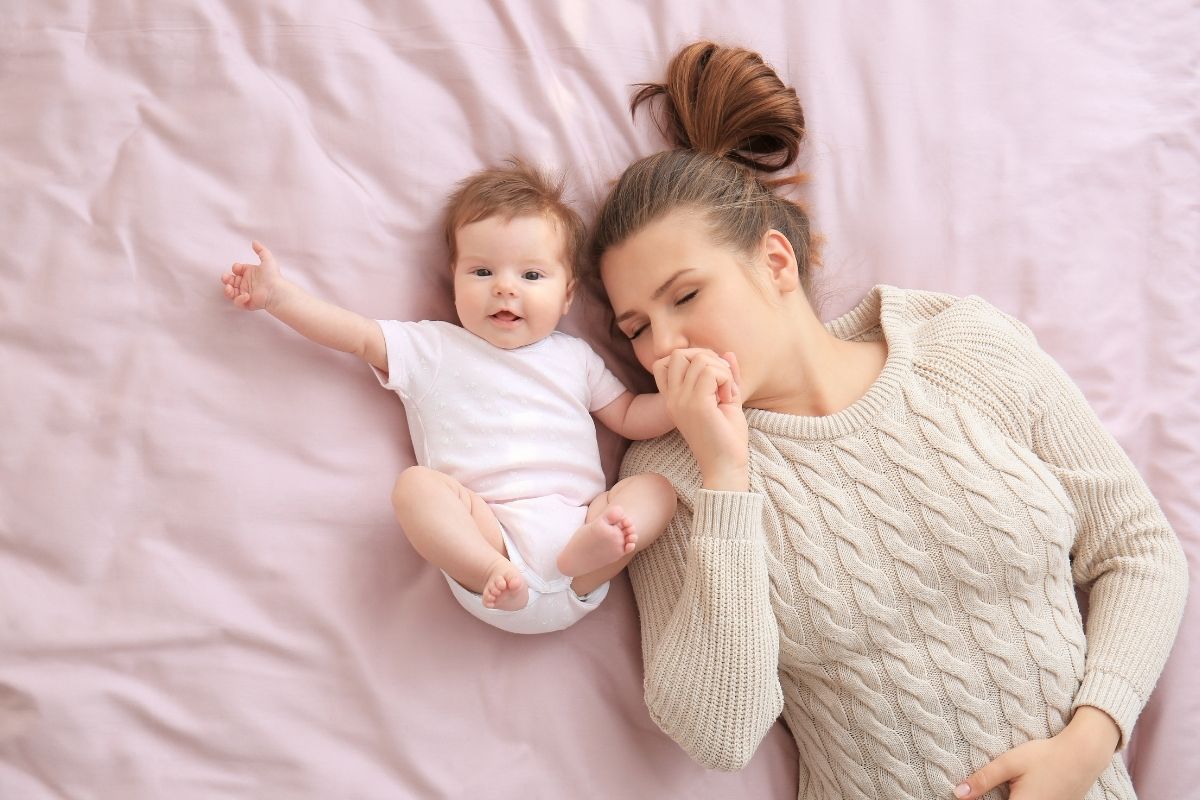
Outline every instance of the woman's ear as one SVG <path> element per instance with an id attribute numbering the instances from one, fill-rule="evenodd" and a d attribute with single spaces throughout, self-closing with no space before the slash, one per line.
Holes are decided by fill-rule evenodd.
<path id="1" fill-rule="evenodd" d="M 769 279 L 782 295 L 800 289 L 799 270 L 794 250 L 790 241 L 779 230 L 769 229 L 763 238 L 763 252 Z"/>

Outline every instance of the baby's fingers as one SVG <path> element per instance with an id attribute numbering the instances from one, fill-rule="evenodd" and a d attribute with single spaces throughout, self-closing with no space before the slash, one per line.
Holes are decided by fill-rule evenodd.
<path id="1" fill-rule="evenodd" d="M 261 262 L 265 263 L 273 259 L 273 255 L 266 247 L 256 240 L 252 242 L 252 246 L 255 252 L 259 257 Z"/>

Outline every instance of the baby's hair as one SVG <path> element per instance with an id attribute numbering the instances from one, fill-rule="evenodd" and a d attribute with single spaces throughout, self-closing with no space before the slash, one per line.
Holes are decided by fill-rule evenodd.
<path id="1" fill-rule="evenodd" d="M 578 266 L 586 241 L 586 229 L 580 216 L 562 200 L 564 181 L 561 176 L 553 177 L 513 157 L 506 160 L 506 167 L 481 170 L 460 181 L 447 201 L 444 217 L 444 233 L 452 266 L 457 258 L 456 232 L 463 226 L 497 216 L 507 221 L 523 216 L 543 215 L 553 220 L 562 236 L 564 260 L 573 277 L 578 274 Z"/>
<path id="2" fill-rule="evenodd" d="M 695 209 L 708 224 L 715 242 L 745 254 L 757 247 L 769 229 L 779 230 L 794 248 L 804 290 L 810 293 L 811 267 L 819 263 L 818 240 L 811 232 L 808 216 L 800 205 L 774 193 L 774 186 L 802 182 L 800 174 L 766 181 L 755 173 L 783 171 L 795 162 L 805 134 L 804 114 L 796 94 L 755 51 L 700 41 L 684 47 L 671 60 L 664 83 L 641 84 L 630 105 L 634 116 L 639 106 L 658 97 L 663 98 L 655 118 L 660 130 L 675 148 L 639 160 L 627 168 L 599 209 L 591 238 L 585 278 L 590 288 L 603 296 L 598 267 L 604 253 L 675 209 Z"/>

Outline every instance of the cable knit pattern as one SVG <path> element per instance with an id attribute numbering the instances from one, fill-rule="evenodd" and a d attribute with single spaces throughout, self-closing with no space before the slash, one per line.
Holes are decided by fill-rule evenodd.
<path id="1" fill-rule="evenodd" d="M 678 433 L 631 446 L 622 473 L 661 472 L 673 482 L 681 503 L 665 534 L 630 565 L 642 623 L 647 705 L 655 722 L 701 764 L 727 771 L 743 767 L 780 714 L 798 742 L 800 798 L 950 798 L 956 782 L 1015 745 L 1059 732 L 1079 704 L 1098 706 L 1117 721 L 1123 745 L 1155 682 L 1174 639 L 1186 596 L 1187 568 L 1178 542 L 1141 478 L 1066 375 L 1039 347 L 1027 327 L 982 301 L 878 286 L 855 309 L 827 326 L 840 339 L 888 341 L 885 369 L 865 395 L 848 409 L 826 417 L 801 417 L 748 409 L 751 492 L 702 490 L 695 462 Z M 1088 795 L 1089 800 L 1134 797 L 1124 765 L 1117 756 Z M 1073 590 L 1077 583 L 1091 592 L 1086 637 Z"/>

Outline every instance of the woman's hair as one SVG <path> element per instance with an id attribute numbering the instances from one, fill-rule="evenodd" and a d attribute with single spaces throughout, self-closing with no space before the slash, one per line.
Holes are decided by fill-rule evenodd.
<path id="1" fill-rule="evenodd" d="M 514 157 L 507 160 L 505 167 L 481 170 L 460 181 L 448 199 L 444 215 L 444 235 L 449 251 L 451 266 L 455 263 L 458 256 L 456 234 L 460 227 L 499 215 L 507 221 L 522 216 L 545 216 L 554 222 L 561 236 L 564 260 L 573 277 L 579 274 L 579 265 L 586 242 L 586 229 L 579 215 L 563 201 L 563 179 L 549 176 Z"/>
<path id="2" fill-rule="evenodd" d="M 802 175 L 763 181 L 756 172 L 774 173 L 793 165 L 805 134 L 803 111 L 795 93 L 755 51 L 702 41 L 685 46 L 671 59 L 664 84 L 641 84 L 630 105 L 633 116 L 642 103 L 662 97 L 656 121 L 660 130 L 674 147 L 630 164 L 600 207 L 592 232 L 585 278 L 591 289 L 605 296 L 599 280 L 599 261 L 608 249 L 617 246 L 652 222 L 677 209 L 695 210 L 708 223 L 715 242 L 747 255 L 757 248 L 769 229 L 779 230 L 790 242 L 795 252 L 803 288 L 809 293 L 811 266 L 820 262 L 815 237 L 811 234 L 808 216 L 800 205 L 775 194 L 772 187 L 801 182 Z"/>

